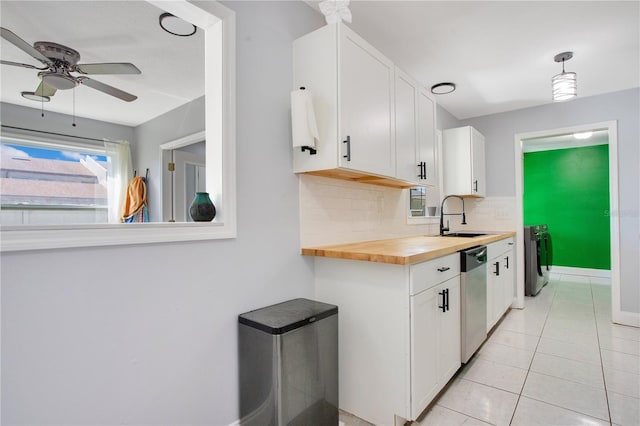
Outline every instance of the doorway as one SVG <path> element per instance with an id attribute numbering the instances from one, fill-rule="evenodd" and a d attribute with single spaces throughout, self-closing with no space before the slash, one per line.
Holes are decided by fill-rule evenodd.
<path id="1" fill-rule="evenodd" d="M 618 202 L 618 180 L 617 121 L 611 121 L 557 129 L 553 129 L 529 133 L 515 134 L 515 166 L 517 241 L 518 247 L 524 247 L 524 204 L 523 200 L 524 190 L 524 154 L 529 144 L 550 142 L 558 140 L 557 135 L 566 135 L 583 134 L 587 132 L 598 132 L 604 135 L 608 143 L 609 181 L 609 228 L 611 285 L 612 303 L 612 322 L 624 323 L 620 309 L 620 295 L 619 291 L 620 283 Z M 514 307 L 522 308 L 524 304 L 524 274 L 519 274 L 517 280 L 516 303 Z M 518 253 L 518 268 L 522 271 L 525 267 L 523 253 Z"/>
<path id="2" fill-rule="evenodd" d="M 204 192 L 206 185 L 206 144 L 204 132 L 198 132 L 186 137 L 161 145 L 162 169 L 162 216 L 164 222 L 192 222 L 189 212 L 189 208 L 196 192 Z"/>

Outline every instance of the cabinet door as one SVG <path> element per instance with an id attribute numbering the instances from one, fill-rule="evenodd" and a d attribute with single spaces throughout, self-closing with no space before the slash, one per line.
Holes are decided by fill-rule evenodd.
<path id="1" fill-rule="evenodd" d="M 488 261 L 487 268 L 487 332 L 489 332 L 496 323 L 500 316 L 500 312 L 504 299 L 504 292 L 501 285 L 501 276 L 504 276 L 504 272 L 502 268 L 501 256 L 496 256 Z"/>
<path id="2" fill-rule="evenodd" d="M 436 166 L 435 145 L 435 102 L 428 93 L 427 89 L 420 89 L 418 97 L 418 162 L 423 164 L 424 178 L 420 181 L 430 185 L 437 185 L 438 177 L 438 171 Z"/>
<path id="3" fill-rule="evenodd" d="M 439 353 L 437 346 L 440 336 L 439 323 L 442 312 L 443 295 L 441 286 L 436 286 L 411 297 L 411 414 L 413 419 L 417 418 L 424 409 L 440 390 L 438 363 Z"/>
<path id="4" fill-rule="evenodd" d="M 503 312 L 505 312 L 511 305 L 513 301 L 516 275 L 515 272 L 516 265 L 514 253 L 514 249 L 512 249 L 503 254 L 503 260 L 504 264 L 503 285 Z"/>
<path id="5" fill-rule="evenodd" d="M 421 174 L 421 170 L 416 154 L 416 149 L 418 138 L 418 129 L 416 119 L 416 114 L 418 110 L 417 85 L 412 79 L 400 70 L 396 68 L 395 87 L 395 112 L 396 176 L 400 179 L 412 182 L 418 182 Z"/>
<path id="6" fill-rule="evenodd" d="M 485 148 L 485 141 L 484 136 L 475 129 L 472 128 L 471 136 L 472 138 L 472 145 L 471 143 L 472 151 L 472 171 L 471 194 L 484 197 L 486 194 Z"/>
<path id="7" fill-rule="evenodd" d="M 471 128 L 468 126 L 451 129 L 447 129 L 443 131 L 443 177 L 444 195 L 467 195 L 471 194 L 472 171 L 471 156 Z"/>
<path id="8" fill-rule="evenodd" d="M 345 26 L 340 28 L 339 45 L 339 116 L 341 141 L 350 141 L 340 143 L 340 166 L 351 169 L 388 176 L 395 176 L 394 96 L 394 68 L 391 62 Z"/>
<path id="9" fill-rule="evenodd" d="M 460 276 L 457 276 L 440 285 L 441 290 L 448 290 L 448 306 L 446 312 L 440 312 L 439 359 L 439 380 L 441 389 L 457 371 L 461 364 L 461 353 L 460 296 Z"/>
<path id="10" fill-rule="evenodd" d="M 446 129 L 443 133 L 443 171 L 445 195 L 455 194 L 482 197 L 486 196 L 485 159 L 485 150 L 484 136 L 471 126 L 466 126 L 452 129 Z"/>

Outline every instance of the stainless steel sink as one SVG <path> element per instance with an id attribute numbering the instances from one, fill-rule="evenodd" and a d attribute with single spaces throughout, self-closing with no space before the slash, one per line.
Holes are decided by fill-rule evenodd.
<path id="1" fill-rule="evenodd" d="M 454 237 L 471 238 L 488 235 L 490 234 L 485 233 L 481 233 L 461 232 L 455 232 L 451 233 L 448 233 L 442 236 L 447 237 Z"/>

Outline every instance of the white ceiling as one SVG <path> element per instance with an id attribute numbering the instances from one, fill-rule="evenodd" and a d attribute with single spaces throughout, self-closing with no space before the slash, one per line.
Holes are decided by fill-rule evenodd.
<path id="1" fill-rule="evenodd" d="M 574 58 L 566 63 L 567 70 L 577 72 L 579 96 L 583 97 L 640 86 L 640 2 L 636 1 L 538 1 L 522 2 L 500 1 L 367 1 L 353 0 L 349 6 L 353 16 L 352 28 L 427 87 L 442 81 L 454 81 L 458 88 L 453 94 L 438 96 L 438 102 L 459 119 L 550 103 L 550 78 L 561 70 L 561 66 L 553 61 L 553 55 L 566 50 L 574 51 Z M 201 30 L 193 37 L 175 37 L 161 30 L 158 24 L 158 16 L 162 11 L 144 1 L 15 1 L 1 0 L 0 5 L 1 24 L 28 42 L 47 40 L 66 45 L 80 51 L 81 63 L 100 62 L 132 62 L 142 70 L 143 75 L 95 76 L 96 80 L 115 86 L 138 96 L 136 101 L 127 103 L 84 86 L 76 88 L 76 115 L 134 126 L 201 96 L 204 92 L 204 43 Z M 39 83 L 37 71 L 3 65 L 0 69 L 1 101 L 38 108 L 41 104 L 21 98 L 20 91 L 33 91 Z M 57 92 L 50 103 L 45 103 L 46 110 L 71 114 L 73 109 L 73 90 Z M 2 39 L 0 55 L 4 60 L 40 64 Z M 318 1 L 308 0 L 309 4 L 317 6 Z"/>
<path id="2" fill-rule="evenodd" d="M 574 57 L 566 63 L 566 70 L 577 72 L 578 97 L 591 96 L 640 86 L 640 1 L 366 1 L 352 0 L 349 6 L 353 19 L 351 27 L 358 33 L 426 87 L 445 81 L 455 82 L 458 88 L 454 93 L 437 97 L 438 103 L 459 119 L 463 119 L 544 104 L 551 102 L 551 77 L 561 71 L 561 64 L 553 62 L 554 55 L 564 51 L 574 51 Z M 318 1 L 308 0 L 307 4 L 317 9 Z"/>
<path id="3" fill-rule="evenodd" d="M 52 41 L 78 50 L 81 56 L 79 63 L 118 62 L 132 62 L 142 71 L 142 75 L 122 75 L 118 76 L 96 75 L 90 77 L 138 96 L 134 102 L 125 102 L 80 84 L 75 90 L 75 115 L 130 126 L 135 126 L 199 97 L 204 94 L 204 39 L 202 30 L 198 30 L 193 37 L 177 37 L 163 31 L 158 24 L 159 15 L 164 11 L 144 1 L 13 1 L 1 0 L 0 5 L 1 25 L 31 44 L 36 41 Z M 40 109 L 41 103 L 21 98 L 20 91 L 35 91 L 40 81 L 35 70 L 12 66 L 0 65 L 1 101 Z M 73 90 L 59 90 L 49 103 L 44 103 L 44 110 L 69 114 L 73 113 Z M 0 57 L 5 60 L 42 66 L 39 62 L 3 39 L 0 48 Z"/>

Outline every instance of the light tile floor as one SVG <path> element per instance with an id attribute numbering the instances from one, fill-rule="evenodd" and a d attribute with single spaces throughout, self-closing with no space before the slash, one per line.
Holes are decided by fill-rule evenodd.
<path id="1" fill-rule="evenodd" d="M 611 324 L 611 303 L 610 286 L 602 284 L 602 279 L 587 282 L 565 275 L 551 281 L 538 296 L 525 298 L 525 309 L 510 311 L 467 365 L 463 367 L 431 408 L 415 425 L 423 426 L 468 425 L 596 425 L 640 426 L 640 329 Z M 348 426 L 363 426 L 369 424 L 346 413 L 341 413 L 341 422 Z"/>

